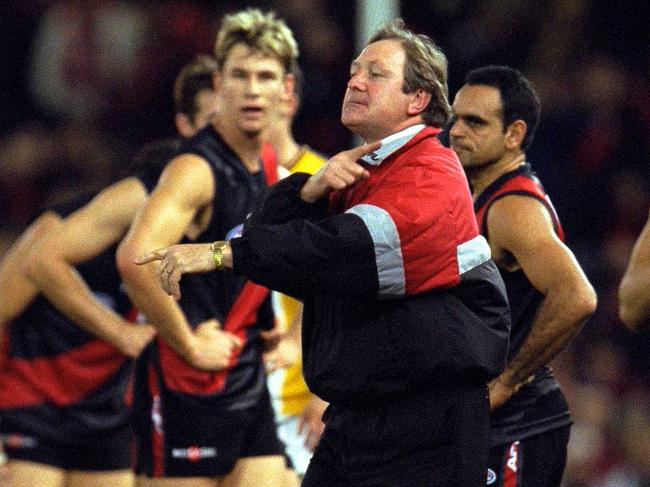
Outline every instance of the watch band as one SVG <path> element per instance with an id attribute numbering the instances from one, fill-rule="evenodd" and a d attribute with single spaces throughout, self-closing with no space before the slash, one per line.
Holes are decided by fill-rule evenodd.
<path id="1" fill-rule="evenodd" d="M 218 241 L 213 242 L 210 247 L 212 252 L 212 256 L 215 266 L 217 270 L 224 270 L 223 255 L 223 251 L 226 246 L 228 242 L 226 241 L 216 240 Z"/>

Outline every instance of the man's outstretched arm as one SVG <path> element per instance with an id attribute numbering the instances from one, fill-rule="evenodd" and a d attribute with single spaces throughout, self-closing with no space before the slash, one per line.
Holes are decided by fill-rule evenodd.
<path id="1" fill-rule="evenodd" d="M 360 218 L 352 214 L 344 214 L 324 219 L 325 200 L 332 191 L 343 188 L 369 176 L 368 171 L 356 162 L 361 156 L 378 148 L 380 144 L 376 143 L 346 151 L 335 156 L 315 175 L 296 174 L 274 185 L 267 197 L 262 200 L 247 222 L 243 237 L 232 241 L 243 253 L 249 249 L 264 254 L 244 258 L 248 267 L 235 270 L 266 286 L 299 297 L 303 290 L 322 287 L 327 290 L 337 282 L 336 287 L 340 292 L 371 293 L 377 289 L 376 269 L 373 273 L 362 272 L 358 267 L 375 266 L 375 250 L 371 235 Z M 178 245 L 143 253 L 137 261 L 142 264 L 160 260 L 158 273 L 163 289 L 179 298 L 179 282 L 183 274 L 209 272 L 219 268 L 233 268 L 231 243 L 227 243 Z M 264 261 L 264 275 L 259 275 L 252 269 L 260 259 Z M 321 219 L 308 217 L 318 213 Z"/>

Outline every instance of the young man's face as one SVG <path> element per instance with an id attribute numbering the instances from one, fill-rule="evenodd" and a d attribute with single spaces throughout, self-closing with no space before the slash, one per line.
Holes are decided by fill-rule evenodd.
<path id="1" fill-rule="evenodd" d="M 463 167 L 470 169 L 485 166 L 498 161 L 505 155 L 505 133 L 501 116 L 501 100 L 499 90 L 493 87 L 484 85 L 464 85 L 457 93 L 452 106 L 454 121 L 449 132 L 451 146 L 457 154 Z"/>
<path id="2" fill-rule="evenodd" d="M 405 128 L 404 123 L 409 119 L 408 110 L 410 97 L 402 91 L 404 80 L 405 53 L 398 40 L 381 40 L 366 46 L 359 56 L 351 63 L 350 78 L 348 82 L 342 108 L 341 121 L 354 133 L 362 137 L 368 142 L 378 140 Z"/>
<path id="3" fill-rule="evenodd" d="M 282 64 L 277 58 L 267 56 L 241 43 L 233 46 L 226 57 L 222 71 L 217 76 L 215 85 L 220 96 L 220 115 L 230 122 L 235 124 L 236 128 L 248 136 L 257 136 L 265 129 L 272 117 L 272 107 L 279 102 L 284 94 L 292 89 L 290 82 L 290 76 L 285 74 Z"/>

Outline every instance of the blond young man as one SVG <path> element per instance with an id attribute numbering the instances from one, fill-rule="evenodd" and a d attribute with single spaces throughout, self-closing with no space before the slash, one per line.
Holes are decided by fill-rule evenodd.
<path id="1" fill-rule="evenodd" d="M 158 287 L 155 266 L 137 267 L 133 260 L 149 248 L 174 244 L 182 240 L 189 225 L 194 229 L 187 241 L 227 240 L 238 234 L 256 197 L 268 184 L 258 158 L 264 132 L 271 120 L 272 107 L 294 89 L 291 68 L 299 53 L 290 29 L 272 14 L 250 9 L 225 16 L 214 47 L 219 69 L 213 78 L 219 101 L 219 114 L 210 125 L 185 144 L 165 169 L 153 193 L 137 217 L 118 251 L 118 263 L 131 298 L 160 334 L 139 358 L 135 389 L 136 438 L 138 445 L 137 471 L 142 486 L 245 486 L 274 485 L 284 472 L 284 460 L 276 432 L 264 377 L 261 331 L 272 327 L 273 319 L 268 290 L 232 274 L 201 276 L 186 282 L 184 297 L 176 302 Z M 210 342 L 211 351 L 201 347 Z"/>

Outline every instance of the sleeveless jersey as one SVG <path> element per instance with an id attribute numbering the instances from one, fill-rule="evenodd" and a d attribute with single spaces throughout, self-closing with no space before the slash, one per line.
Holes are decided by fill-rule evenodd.
<path id="1" fill-rule="evenodd" d="M 533 381 L 525 385 L 503 405 L 491 414 L 491 446 L 501 445 L 571 424 L 568 408 L 563 394 L 549 367 L 545 367 L 536 373 Z M 515 170 L 501 176 L 480 194 L 475 202 L 475 210 L 480 232 L 489 240 L 487 225 L 487 218 L 490 207 L 496 201 L 508 195 L 518 195 L 531 197 L 541 202 L 547 209 L 551 215 L 556 233 L 560 239 L 564 241 L 564 234 L 554 207 L 540 182 L 532 171 L 529 164 L 524 164 Z M 516 354 L 531 329 L 534 319 L 543 297 L 533 286 L 521 269 L 513 272 L 499 269 L 505 283 L 510 305 L 512 321 L 509 350 L 509 360 Z"/>
<path id="2" fill-rule="evenodd" d="M 276 414 L 285 415 L 296 415 L 303 411 L 310 398 L 310 393 L 302 375 L 302 361 L 300 360 L 290 367 L 278 370 L 269 375 L 267 381 L 273 404 Z M 294 322 L 300 310 L 300 302 L 284 294 L 272 291 L 273 309 L 278 325 L 282 331 L 287 331 Z M 326 158 L 304 145 L 295 163 L 288 170 L 290 174 L 301 172 L 313 174 L 321 168 L 327 160 Z M 272 149 L 268 144 L 263 147 L 262 157 L 276 158 L 274 154 L 270 154 Z"/>
<path id="3" fill-rule="evenodd" d="M 111 345 L 83 329 L 62 314 L 40 294 L 17 318 L 8 324 L 2 351 L 4 358 L 0 375 L 0 414 L 3 432 L 10 429 L 55 442 L 83 445 L 128 426 L 129 416 L 126 397 L 133 362 Z M 123 289 L 115 264 L 115 245 L 94 258 L 77 266 L 77 270 L 100 301 L 124 317 L 131 312 L 131 304 Z M 91 199 L 85 196 L 50 210 L 64 218 Z"/>
<path id="4" fill-rule="evenodd" d="M 168 344 L 158 337 L 145 351 L 137 367 L 148 367 L 147 362 L 154 364 L 159 376 L 170 393 L 189 394 L 210 405 L 218 405 L 232 409 L 246 408 L 255 405 L 264 388 L 264 372 L 261 361 L 262 342 L 258 335 L 262 329 L 270 329 L 273 325 L 273 315 L 267 289 L 248 282 L 246 278 L 227 272 L 213 272 L 204 274 L 185 275 L 181 281 L 181 297 L 179 304 L 192 328 L 207 320 L 216 318 L 224 329 L 234 333 L 244 340 L 244 344 L 225 371 L 207 372 L 196 369 L 183 360 Z M 255 197 L 268 186 L 264 171 L 252 174 L 245 168 L 242 162 L 210 124 L 184 143 L 179 150 L 179 154 L 189 153 L 198 155 L 209 163 L 215 182 L 215 195 L 212 205 L 212 213 L 208 226 L 197 238 L 196 242 L 211 242 L 217 240 L 227 240 L 240 234 L 245 220 L 251 209 Z M 274 173 L 268 176 L 268 182 L 274 181 Z M 191 243 L 187 238 L 181 243 Z"/>

